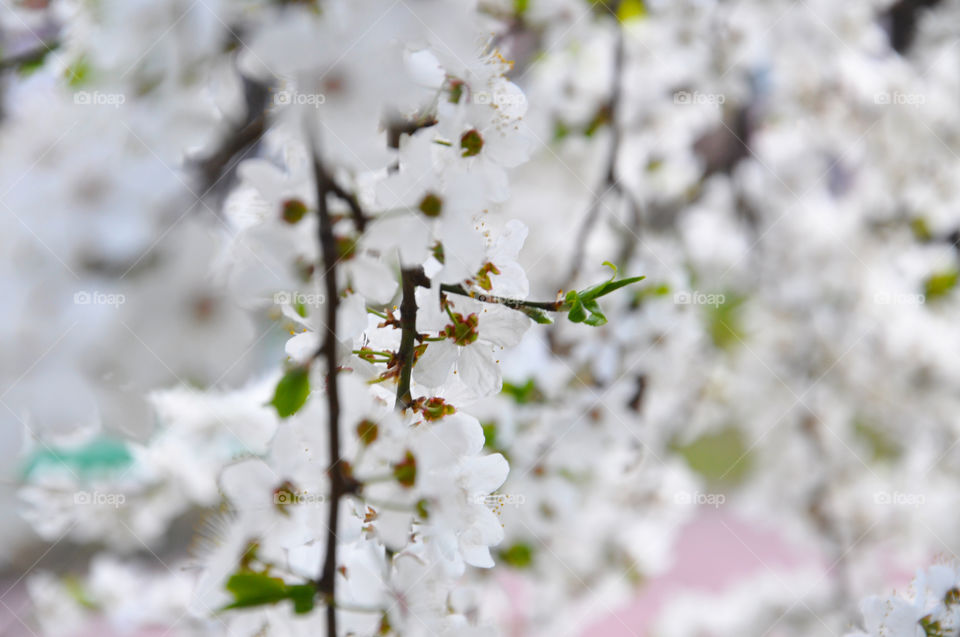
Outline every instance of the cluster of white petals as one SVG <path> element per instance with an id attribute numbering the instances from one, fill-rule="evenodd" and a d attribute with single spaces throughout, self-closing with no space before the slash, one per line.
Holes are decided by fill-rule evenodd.
<path id="1" fill-rule="evenodd" d="M 705 516 L 774 530 L 816 566 L 767 566 L 725 591 L 684 590 L 668 601 L 647 628 L 660 637 L 772 635 L 871 637 L 946 637 L 960 632 L 960 575 L 941 564 L 919 572 L 907 596 L 867 597 L 900 574 L 960 551 L 956 480 L 960 370 L 960 211 L 960 61 L 955 50 L 960 4 L 946 0 L 196 0 L 26 0 L 0 6 L 0 406 L 3 435 L 23 516 L 49 546 L 82 547 L 69 569 L 40 564 L 24 579 L 37 629 L 54 636 L 103 621 L 118 633 L 157 629 L 183 635 L 579 635 L 645 591 L 676 564 L 682 530 Z"/>

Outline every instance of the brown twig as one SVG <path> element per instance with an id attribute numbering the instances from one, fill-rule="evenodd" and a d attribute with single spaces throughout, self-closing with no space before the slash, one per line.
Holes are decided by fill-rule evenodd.
<path id="1" fill-rule="evenodd" d="M 606 107 L 607 115 L 612 137 L 601 182 L 596 190 L 576 236 L 576 242 L 570 270 L 564 282 L 563 288 L 571 287 L 580 273 L 589 236 L 598 219 L 602 203 L 607 193 L 612 190 L 622 194 L 622 189 L 616 174 L 617 159 L 621 142 L 621 131 L 617 121 L 620 99 L 622 91 L 622 80 L 624 61 L 624 39 L 622 27 L 617 19 L 612 80 L 609 99 Z"/>
<path id="2" fill-rule="evenodd" d="M 411 406 L 412 399 L 410 386 L 413 366 L 415 361 L 415 353 L 417 337 L 416 320 L 418 308 L 415 297 L 417 287 L 429 287 L 429 280 L 425 275 L 421 266 L 416 268 L 406 268 L 401 271 L 402 289 L 402 297 L 400 309 L 401 342 L 397 355 L 400 365 L 396 402 L 396 409 L 405 409 Z"/>
<path id="3" fill-rule="evenodd" d="M 563 310 L 564 302 L 560 300 L 552 301 L 529 301 L 476 293 L 468 291 L 460 285 L 442 284 L 441 291 L 462 296 L 473 298 L 482 302 L 503 305 L 511 309 L 521 311 L 525 308 L 537 309 L 554 312 Z"/>
<path id="4" fill-rule="evenodd" d="M 327 204 L 327 195 L 331 192 L 330 183 L 319 153 L 315 145 L 312 149 L 314 176 L 317 194 L 318 238 L 322 254 L 322 263 L 326 297 L 326 322 L 327 332 L 318 354 L 325 358 L 327 370 L 327 384 L 326 391 L 329 426 L 329 466 L 328 471 L 331 482 L 325 557 L 317 589 L 327 597 L 326 617 L 327 635 L 337 637 L 337 624 L 335 601 L 335 583 L 337 563 L 337 536 L 340 499 L 350 492 L 349 483 L 341 465 L 339 420 L 340 408 L 337 380 L 338 371 L 336 326 L 339 297 L 336 279 L 337 255 L 332 219 Z"/>

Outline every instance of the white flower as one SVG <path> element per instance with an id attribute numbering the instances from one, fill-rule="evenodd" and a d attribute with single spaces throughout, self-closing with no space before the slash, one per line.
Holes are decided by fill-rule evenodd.
<path id="1" fill-rule="evenodd" d="M 450 305 L 445 315 L 437 311 L 425 311 L 417 320 L 425 329 L 438 332 L 442 340 L 431 342 L 413 370 L 416 381 L 428 387 L 440 387 L 453 374 L 479 396 L 487 396 L 500 390 L 502 382 L 496 356 L 499 351 L 517 344 L 530 324 L 530 319 L 520 312 L 497 305 L 479 303 L 471 299 L 458 297 L 448 301 Z M 422 294 L 420 306 L 438 303 L 429 294 Z M 446 318 L 446 325 L 439 328 Z"/>

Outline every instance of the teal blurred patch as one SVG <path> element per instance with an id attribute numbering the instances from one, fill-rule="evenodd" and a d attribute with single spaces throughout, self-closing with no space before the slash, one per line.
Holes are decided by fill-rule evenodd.
<path id="1" fill-rule="evenodd" d="M 82 478 L 97 476 L 125 469 L 131 465 L 133 458 L 125 441 L 108 437 L 97 437 L 84 445 L 67 449 L 59 449 L 47 446 L 42 446 L 34 451 L 26 460 L 21 469 L 22 478 L 26 480 L 44 471 L 66 468 Z"/>

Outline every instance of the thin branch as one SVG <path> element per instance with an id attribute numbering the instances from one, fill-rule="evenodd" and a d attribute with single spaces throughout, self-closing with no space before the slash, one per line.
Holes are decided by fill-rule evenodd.
<path id="1" fill-rule="evenodd" d="M 585 215 L 578 233 L 570 270 L 564 283 L 563 288 L 572 286 L 580 272 L 584 259 L 586 244 L 599 216 L 602 202 L 608 191 L 613 190 L 622 194 L 622 188 L 616 176 L 616 168 L 622 133 L 617 121 L 622 88 L 622 80 L 624 61 L 624 36 L 619 20 L 616 20 L 616 35 L 610 95 L 606 108 L 612 138 L 606 158 L 605 170 L 601 182 L 595 191 L 590 205 Z"/>
<path id="2" fill-rule="evenodd" d="M 327 597 L 326 617 L 327 635 L 337 637 L 337 623 L 335 603 L 335 583 L 337 563 L 337 535 L 340 499 L 350 491 L 350 485 L 342 470 L 340 452 L 340 407 L 337 380 L 338 371 L 336 330 L 339 295 L 336 279 L 337 255 L 333 226 L 327 203 L 331 183 L 323 166 L 319 152 L 315 146 L 312 148 L 313 170 L 317 193 L 318 239 L 322 254 L 322 261 L 326 298 L 326 320 L 327 332 L 318 354 L 325 358 L 327 370 L 327 399 L 329 426 L 329 475 L 331 482 L 330 502 L 328 516 L 325 558 L 317 588 Z"/>
<path id="3" fill-rule="evenodd" d="M 240 157 L 260 139 L 266 130 L 267 120 L 265 112 L 269 99 L 269 87 L 261 82 L 244 79 L 244 90 L 247 113 L 243 121 L 237 124 L 221 141 L 220 145 L 208 155 L 195 161 L 201 180 L 198 193 L 205 194 L 216 186 L 225 174 L 232 170 L 236 163 L 235 159 Z"/>
<path id="4" fill-rule="evenodd" d="M 564 303 L 562 300 L 550 301 L 529 301 L 476 293 L 467 290 L 461 285 L 441 284 L 441 290 L 442 292 L 473 298 L 482 302 L 503 305 L 515 310 L 521 311 L 525 308 L 542 310 L 554 312 L 561 311 L 564 307 Z"/>
<path id="5" fill-rule="evenodd" d="M 43 42 L 38 46 L 4 58 L 0 58 L 0 71 L 42 61 L 46 55 L 59 46 L 59 42 L 54 41 L 49 43 Z"/>
<path id="6" fill-rule="evenodd" d="M 429 281 L 421 267 L 401 269 L 402 297 L 400 309 L 401 341 L 397 356 L 400 363 L 400 371 L 397 391 L 396 408 L 403 409 L 410 407 L 412 399 L 410 386 L 413 366 L 415 361 L 415 352 L 417 337 L 416 320 L 418 308 L 415 297 L 416 287 L 429 287 Z"/>
<path id="7" fill-rule="evenodd" d="M 328 179 L 329 192 L 337 197 L 347 204 L 350 209 L 353 221 L 358 232 L 363 233 L 366 227 L 367 218 L 363 211 L 355 194 L 348 192 L 338 185 L 333 179 Z"/>

